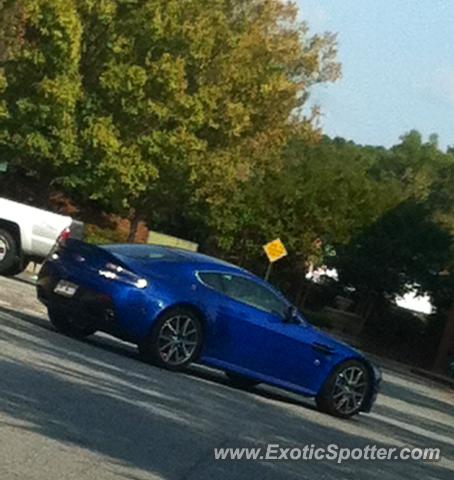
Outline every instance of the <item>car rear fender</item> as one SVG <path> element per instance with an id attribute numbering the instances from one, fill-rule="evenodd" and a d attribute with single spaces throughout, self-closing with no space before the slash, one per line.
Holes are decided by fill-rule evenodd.
<path id="1" fill-rule="evenodd" d="M 86 269 L 99 271 L 98 270 L 104 267 L 109 263 L 117 265 L 128 270 L 131 270 L 129 266 L 113 254 L 99 246 L 87 243 L 81 240 L 70 238 L 59 245 L 55 253 L 58 255 L 65 264 L 72 264 L 82 266 Z"/>
<path id="2" fill-rule="evenodd" d="M 163 316 L 169 311 L 177 308 L 180 309 L 185 309 L 194 313 L 200 320 L 202 324 L 203 331 L 205 332 L 208 325 L 208 320 L 206 314 L 197 306 L 191 303 L 185 302 L 173 303 L 175 304 L 170 305 L 161 311 L 158 318 Z"/>

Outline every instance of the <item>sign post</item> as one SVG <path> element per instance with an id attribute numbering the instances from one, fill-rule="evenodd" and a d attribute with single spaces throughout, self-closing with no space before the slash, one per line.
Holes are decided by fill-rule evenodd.
<path id="1" fill-rule="evenodd" d="M 269 262 L 267 268 L 265 275 L 265 280 L 268 281 L 271 273 L 273 263 L 271 262 Z"/>
<path id="2" fill-rule="evenodd" d="M 269 262 L 266 272 L 265 276 L 265 280 L 268 281 L 270 276 L 273 263 L 288 255 L 288 253 L 282 241 L 278 238 L 268 243 L 263 246 L 265 252 L 268 258 Z"/>

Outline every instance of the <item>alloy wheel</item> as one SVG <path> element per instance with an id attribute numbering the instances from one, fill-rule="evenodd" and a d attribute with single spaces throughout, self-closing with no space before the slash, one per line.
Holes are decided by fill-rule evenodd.
<path id="1" fill-rule="evenodd" d="M 192 357 L 197 347 L 199 338 L 198 330 L 193 319 L 187 315 L 176 315 L 167 319 L 163 324 L 159 332 L 158 339 L 158 349 L 161 360 L 169 365 L 176 366 L 182 365 Z"/>
<path id="2" fill-rule="evenodd" d="M 358 366 L 349 366 L 338 373 L 335 380 L 332 393 L 332 399 L 334 407 L 341 415 L 348 415 L 357 410 L 363 402 L 367 394 L 367 381 L 364 369 Z"/>

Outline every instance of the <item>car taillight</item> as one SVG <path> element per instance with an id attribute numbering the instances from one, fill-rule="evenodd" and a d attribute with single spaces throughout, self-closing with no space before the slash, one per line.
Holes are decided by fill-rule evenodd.
<path id="1" fill-rule="evenodd" d="M 62 231 L 57 240 L 57 244 L 60 245 L 64 245 L 66 241 L 70 238 L 71 238 L 71 231 L 69 227 L 67 227 Z"/>
<path id="2" fill-rule="evenodd" d="M 67 226 L 60 234 L 57 238 L 57 239 L 54 245 L 48 255 L 48 259 L 53 260 L 58 260 L 59 256 L 58 252 L 61 247 L 65 247 L 66 242 L 70 237 L 71 239 L 71 229 Z"/>
<path id="3" fill-rule="evenodd" d="M 104 268 L 98 270 L 99 275 L 105 278 L 110 280 L 117 281 L 142 289 L 148 287 L 148 281 L 145 279 L 126 269 L 119 265 L 111 263 L 107 263 Z"/>

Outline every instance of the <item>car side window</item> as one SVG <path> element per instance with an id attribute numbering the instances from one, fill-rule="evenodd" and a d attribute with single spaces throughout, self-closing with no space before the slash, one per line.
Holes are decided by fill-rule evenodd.
<path id="1" fill-rule="evenodd" d="M 206 285 L 221 293 L 225 293 L 223 285 L 222 276 L 222 275 L 218 273 L 204 272 L 200 272 L 199 275 L 200 280 Z"/>
<path id="2" fill-rule="evenodd" d="M 222 278 L 225 294 L 234 299 L 247 304 L 264 311 L 282 316 L 286 314 L 287 304 L 270 290 L 263 286 L 253 281 L 241 276 L 223 274 Z"/>
<path id="3" fill-rule="evenodd" d="M 288 304 L 270 290 L 259 284 L 242 276 L 212 272 L 199 272 L 199 277 L 202 282 L 209 287 L 234 299 L 264 311 L 283 316 L 287 313 Z"/>

